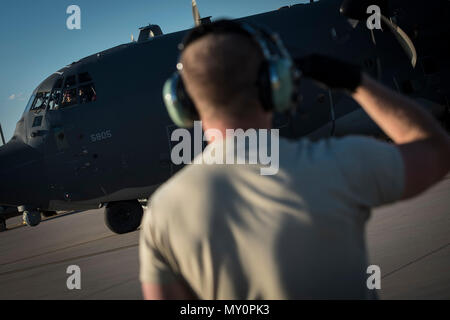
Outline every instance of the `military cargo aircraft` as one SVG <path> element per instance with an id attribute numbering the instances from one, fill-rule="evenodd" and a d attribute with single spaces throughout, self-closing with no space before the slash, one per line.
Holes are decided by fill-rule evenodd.
<path id="1" fill-rule="evenodd" d="M 140 29 L 139 39 L 92 55 L 64 67 L 46 78 L 33 92 L 11 140 L 0 148 L 0 203 L 4 211 L 21 213 L 28 225 L 35 226 L 41 221 L 41 214 L 59 210 L 76 210 L 104 207 L 106 225 L 116 233 L 131 232 L 139 227 L 143 209 L 137 199 L 147 198 L 159 186 L 181 168 L 170 161 L 171 143 L 170 136 L 175 127 L 165 109 L 161 93 L 164 82 L 174 71 L 178 53 L 177 47 L 188 30 L 163 35 L 160 26 L 150 25 Z M 448 123 L 450 92 L 449 78 L 450 72 L 450 2 L 446 0 L 420 1 L 381 0 L 363 1 L 322 0 L 305 4 L 297 4 L 269 12 L 243 18 L 239 20 L 266 26 L 279 35 L 294 58 L 315 52 L 329 55 L 361 65 L 365 71 L 391 88 L 416 99 L 439 119 Z M 293 139 L 306 136 L 312 139 L 350 134 L 380 135 L 381 131 L 355 102 L 343 94 L 322 89 L 306 79 L 301 79 L 300 89 L 302 97 L 295 113 L 275 115 L 274 125 L 282 135 Z M 365 20 L 368 16 L 363 5 L 380 4 L 383 22 L 381 30 L 367 28 Z M 209 22 L 209 17 L 202 19 L 193 5 L 196 24 Z M 0 212 L 1 221 L 10 216 Z"/>

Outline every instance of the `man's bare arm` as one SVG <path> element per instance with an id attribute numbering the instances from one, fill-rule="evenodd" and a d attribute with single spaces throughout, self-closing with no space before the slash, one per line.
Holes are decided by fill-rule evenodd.
<path id="1" fill-rule="evenodd" d="M 431 115 L 422 108 L 414 101 L 389 89 L 363 73 L 361 80 L 361 85 L 357 87 L 352 96 L 364 109 L 368 114 L 379 126 L 398 146 L 404 160 L 405 172 L 405 186 L 403 198 L 407 198 L 417 195 L 441 179 L 450 169 L 450 138 L 437 122 L 433 119 Z"/>
<path id="2" fill-rule="evenodd" d="M 416 103 L 412 100 L 391 90 L 362 73 L 360 67 L 322 55 L 314 54 L 296 60 L 296 64 L 302 71 L 304 76 L 308 77 L 329 88 L 341 90 L 350 93 L 355 100 L 362 106 L 369 115 L 380 127 L 397 145 L 402 155 L 405 169 L 405 186 L 403 198 L 409 198 L 423 191 L 442 178 L 450 169 L 450 144 L 449 137 L 434 119 Z"/>

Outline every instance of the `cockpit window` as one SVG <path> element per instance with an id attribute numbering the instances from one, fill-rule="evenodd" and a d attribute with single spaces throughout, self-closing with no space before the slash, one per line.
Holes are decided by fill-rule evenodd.
<path id="1" fill-rule="evenodd" d="M 45 109 L 47 105 L 47 104 L 50 94 L 49 92 L 39 92 L 38 94 L 37 92 L 35 99 L 31 108 L 31 110 L 36 110 Z"/>
<path id="2" fill-rule="evenodd" d="M 53 87 L 54 89 L 58 88 L 62 88 L 63 78 L 59 78 L 55 83 L 54 87 Z"/>
<path id="3" fill-rule="evenodd" d="M 31 110 L 35 110 L 40 108 L 44 101 L 43 97 L 43 93 L 41 91 L 39 94 L 38 92 L 35 98 L 34 102 L 31 108 Z"/>
<path id="4" fill-rule="evenodd" d="M 49 106 L 49 110 L 55 110 L 59 108 L 61 95 L 62 90 L 58 88 L 54 88 L 50 96 L 48 106 Z"/>
<path id="5" fill-rule="evenodd" d="M 76 88 L 72 88 L 70 89 L 66 89 L 63 91 L 63 95 L 61 103 L 61 107 L 66 107 L 71 106 L 77 104 L 77 90 Z"/>
<path id="6" fill-rule="evenodd" d="M 56 110 L 59 108 L 61 100 L 62 87 L 63 83 L 63 78 L 59 78 L 55 83 L 49 98 L 48 107 L 49 110 Z"/>
<path id="7" fill-rule="evenodd" d="M 90 75 L 88 74 L 90 73 L 85 72 L 84 73 L 80 73 L 78 76 L 79 83 L 83 83 L 92 81 L 92 79 Z"/>
<path id="8" fill-rule="evenodd" d="M 64 85 L 65 88 L 68 88 L 76 85 L 76 78 L 74 74 L 73 76 L 71 76 L 67 77 Z"/>
<path id="9" fill-rule="evenodd" d="M 78 90 L 79 101 L 82 105 L 83 104 L 96 101 L 96 94 L 95 87 L 93 83 L 83 86 L 81 86 Z"/>
<path id="10" fill-rule="evenodd" d="M 63 78 L 58 79 L 55 83 L 51 92 L 39 92 L 29 100 L 32 101 L 31 108 L 27 106 L 27 110 L 38 110 L 48 108 L 48 110 L 55 110 L 79 104 L 85 104 L 96 101 L 97 97 L 95 86 L 88 72 L 78 74 L 78 78 L 80 85 L 77 86 L 77 77 L 73 75 Z"/>
<path id="11" fill-rule="evenodd" d="M 37 95 L 33 94 L 32 95 L 29 100 L 24 111 L 24 113 L 29 111 L 30 110 L 33 103 L 35 99 L 35 96 Z"/>

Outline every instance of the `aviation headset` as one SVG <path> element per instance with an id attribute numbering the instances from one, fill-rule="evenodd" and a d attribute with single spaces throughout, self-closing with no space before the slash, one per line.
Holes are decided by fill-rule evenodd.
<path id="1" fill-rule="evenodd" d="M 258 27 L 245 23 L 240 23 L 228 20 L 220 20 L 211 24 L 201 25 L 190 32 L 179 46 L 180 51 L 180 56 L 187 46 L 196 40 L 210 33 L 232 33 L 244 35 L 250 37 L 259 47 L 263 55 L 263 60 L 258 76 L 257 83 L 260 99 L 264 110 L 269 111 L 284 112 L 292 109 L 297 101 L 298 95 L 298 85 L 300 77 L 300 71 L 296 69 L 294 64 L 289 54 L 278 35 Z M 183 67 L 179 60 L 177 66 L 177 71 L 165 83 L 163 89 L 163 99 L 170 117 L 177 126 L 187 128 L 192 127 L 194 121 L 200 119 L 193 102 L 186 91 L 180 73 Z"/>

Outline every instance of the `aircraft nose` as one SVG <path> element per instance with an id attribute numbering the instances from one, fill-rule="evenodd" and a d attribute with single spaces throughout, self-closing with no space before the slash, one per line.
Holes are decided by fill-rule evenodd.
<path id="1" fill-rule="evenodd" d="M 45 175 L 42 155 L 36 150 L 21 142 L 10 142 L 0 148 L 0 205 L 4 205 L 17 206 L 34 202 L 41 192 L 40 191 L 45 187 L 41 184 L 45 183 L 41 176 Z"/>

